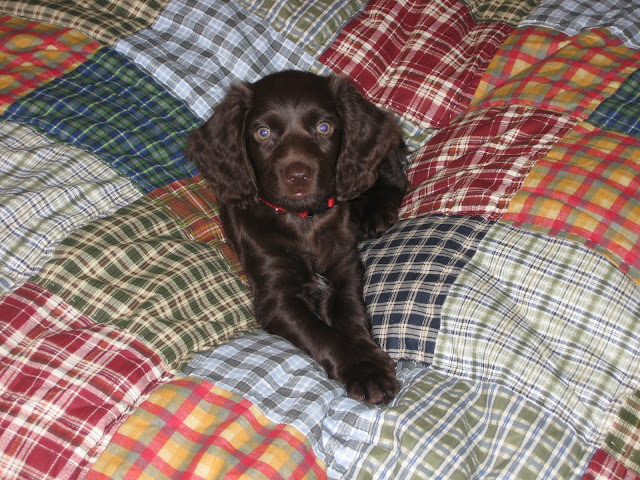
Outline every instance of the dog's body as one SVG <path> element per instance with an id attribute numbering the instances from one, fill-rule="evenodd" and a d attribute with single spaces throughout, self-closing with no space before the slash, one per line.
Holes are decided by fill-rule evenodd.
<path id="1" fill-rule="evenodd" d="M 357 248 L 357 238 L 379 236 L 396 221 L 398 209 L 406 189 L 406 181 L 402 169 L 404 146 L 397 123 L 392 117 L 364 99 L 346 79 L 339 77 L 323 77 L 301 72 L 287 71 L 268 76 L 253 84 L 243 83 L 233 87 L 207 123 L 189 135 L 187 153 L 197 164 L 220 202 L 223 227 L 251 282 L 258 321 L 268 331 L 286 338 L 322 364 L 330 376 L 342 382 L 350 396 L 376 403 L 388 402 L 398 391 L 394 362 L 373 340 L 362 292 L 363 271 Z"/>

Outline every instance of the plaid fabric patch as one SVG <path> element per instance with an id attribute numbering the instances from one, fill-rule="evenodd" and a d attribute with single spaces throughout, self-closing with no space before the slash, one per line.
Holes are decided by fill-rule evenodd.
<path id="1" fill-rule="evenodd" d="M 362 11 L 367 0 L 315 0 L 303 2 L 292 2 L 284 0 L 237 0 L 242 6 L 261 17 L 269 20 L 271 25 L 275 30 L 284 35 L 295 44 L 303 45 L 306 52 L 313 56 L 317 56 L 333 41 L 340 30 L 353 16 Z"/>
<path id="2" fill-rule="evenodd" d="M 217 249 L 225 260 L 230 270 L 239 276 L 243 283 L 248 286 L 248 281 L 237 256 L 230 246 L 225 240 L 221 222 L 217 200 L 201 176 L 198 175 L 189 179 L 180 180 L 150 193 L 149 196 L 158 200 L 160 205 L 168 212 L 181 227 L 183 232 L 192 240 L 206 243 Z"/>
<path id="3" fill-rule="evenodd" d="M 246 399 L 260 408 L 268 418 L 277 423 L 289 425 L 301 432 L 309 441 L 314 452 L 327 466 L 327 472 L 330 478 L 343 478 L 346 470 L 356 455 L 354 443 L 362 441 L 372 429 L 371 416 L 375 407 L 348 399 L 343 388 L 338 382 L 328 379 L 323 368 L 287 341 L 258 329 L 212 350 L 197 356 L 189 364 L 185 374 L 206 378 L 218 386 Z"/>
<path id="4" fill-rule="evenodd" d="M 488 107 L 510 105 L 517 103 L 568 113 L 577 118 L 586 119 L 602 101 L 614 93 L 624 81 L 640 64 L 640 52 L 625 47 L 621 41 L 602 28 L 582 32 L 573 37 L 544 28 L 527 27 L 516 30 L 505 42 L 497 52 L 480 81 L 471 106 L 484 108 Z"/>
<path id="5" fill-rule="evenodd" d="M 496 108 L 475 111 L 466 114 L 449 127 L 442 129 L 413 156 L 407 173 L 411 186 L 400 210 L 401 217 L 405 218 L 434 213 L 461 214 L 497 219 L 501 216 L 513 195 L 518 191 L 523 180 L 534 162 L 546 153 L 551 146 L 566 134 L 573 124 L 571 119 L 556 113 L 515 105 L 504 109 Z"/>
<path id="6" fill-rule="evenodd" d="M 175 222 L 152 199 L 144 198 L 108 217 L 90 223 L 73 233 L 58 246 L 51 261 L 45 265 L 34 281 L 62 297 L 77 309 L 98 322 L 112 324 L 140 337 L 162 355 L 171 368 L 180 369 L 195 352 L 208 348 L 254 326 L 251 302 L 247 290 L 229 269 L 216 250 L 204 243 L 193 242 L 184 238 Z"/>
<path id="7" fill-rule="evenodd" d="M 489 226 L 488 222 L 479 218 L 432 215 L 423 218 L 401 221 L 379 239 L 363 242 L 360 250 L 365 269 L 365 283 L 364 294 L 371 318 L 374 336 L 385 350 L 394 358 L 430 363 L 432 359 L 440 323 L 440 312 L 450 287 L 463 267 L 471 258 Z"/>
<path id="8" fill-rule="evenodd" d="M 170 95 L 149 76 L 142 73 L 139 69 L 120 54 L 106 48 L 97 52 L 91 59 L 66 76 L 56 79 L 14 103 L 4 112 L 7 119 L 33 125 L 54 137 L 94 153 L 146 192 L 165 185 L 177 179 L 193 176 L 197 171 L 196 167 L 185 159 L 183 151 L 187 132 L 196 127 L 198 121 L 181 102 Z"/>
<path id="9" fill-rule="evenodd" d="M 598 450 L 589 464 L 581 480 L 640 480 L 640 475 L 628 469 L 610 456 L 603 450 Z"/>
<path id="10" fill-rule="evenodd" d="M 388 406 L 375 406 L 348 398 L 339 383 L 328 379 L 322 368 L 285 340 L 257 330 L 191 360 L 187 374 L 205 377 L 218 386 L 245 398 L 257 406 L 273 421 L 295 427 L 309 440 L 316 455 L 326 463 L 328 475 L 333 478 L 467 478 L 473 473 L 487 474 L 482 478 L 536 478 L 524 475 L 533 471 L 547 473 L 546 478 L 566 478 L 586 464 L 591 452 L 583 447 L 571 429 L 549 412 L 500 386 L 457 380 L 410 362 L 399 362 L 397 372 L 403 389 Z M 514 477 L 504 475 L 514 471 Z"/>
<path id="11" fill-rule="evenodd" d="M 200 119 L 209 118 L 214 107 L 223 97 L 230 84 L 241 80 L 254 81 L 266 74 L 285 69 L 309 70 L 315 61 L 303 48 L 266 27 L 263 20 L 230 0 L 211 2 L 202 1 L 174 0 L 168 4 L 152 28 L 118 42 L 116 49 L 142 67 L 176 96 L 184 101 Z"/>
<path id="12" fill-rule="evenodd" d="M 539 4 L 541 0 L 465 0 L 464 2 L 470 9 L 477 22 L 488 21 L 504 22 L 516 26 L 534 10 Z"/>
<path id="13" fill-rule="evenodd" d="M 640 445 L 638 441 L 640 437 L 640 390 L 636 390 L 633 394 L 628 397 L 624 403 L 606 438 L 604 450 L 608 453 L 615 459 L 630 468 L 635 472 L 640 472 Z M 640 480 L 640 475 L 636 474 Z"/>
<path id="14" fill-rule="evenodd" d="M 0 423 L 0 476 L 4 479 L 49 479 L 53 480 L 83 478 L 87 470 L 103 450 L 121 422 L 149 391 L 168 377 L 157 355 L 129 335 L 108 326 L 97 325 L 58 298 L 34 284 L 28 283 L 0 300 Z"/>
<path id="15" fill-rule="evenodd" d="M 571 428 L 541 406 L 536 405 L 502 386 L 453 378 L 431 369 L 426 369 L 405 380 L 405 387 L 397 404 L 376 413 L 373 430 L 362 443 L 354 462 L 343 478 L 356 479 L 429 479 L 442 480 L 475 478 L 509 480 L 534 479 L 565 479 L 578 478 L 594 450 L 581 442 Z"/>
<path id="16" fill-rule="evenodd" d="M 630 46 L 634 48 L 640 48 L 640 31 L 637 27 L 640 23 L 640 12 L 636 1 L 622 0 L 544 0 L 536 10 L 521 23 L 526 24 L 543 25 L 566 33 L 570 35 L 575 35 L 582 31 L 605 26 L 622 39 Z"/>
<path id="17" fill-rule="evenodd" d="M 513 198 L 502 220 L 547 234 L 567 238 L 581 243 L 605 255 L 619 268 L 640 284 L 640 139 L 602 130 L 583 122 L 552 148 L 544 158 L 538 161 L 524 181 L 521 189 Z"/>
<path id="18" fill-rule="evenodd" d="M 125 179 L 121 178 L 107 166 L 91 155 L 74 147 L 53 142 L 36 133 L 29 127 L 13 123 L 6 122 L 0 124 L 0 295 L 16 288 L 37 272 L 53 251 L 56 244 L 70 233 L 92 219 L 108 214 L 140 197 L 140 193 Z"/>
<path id="19" fill-rule="evenodd" d="M 135 479 L 158 479 L 189 478 L 194 480 L 215 478 L 280 479 L 327 478 L 323 463 L 317 459 L 303 435 L 293 427 L 272 422 L 254 404 L 202 379 L 186 378 L 167 383 L 157 390 L 131 415 L 114 436 L 108 447 L 87 475 L 87 480 L 120 478 Z"/>
<path id="20" fill-rule="evenodd" d="M 118 38 L 133 33 L 150 25 L 155 17 L 168 1 L 166 0 L 121 0 L 108 5 L 102 0 L 84 0 L 80 3 L 74 0 L 0 0 L 0 11 L 27 18 L 75 28 L 96 39 L 109 44 L 115 43 Z"/>
<path id="21" fill-rule="evenodd" d="M 351 77 L 368 98 L 383 107 L 398 113 L 425 128 L 447 126 L 452 118 L 465 110 L 490 59 L 513 28 L 504 24 L 494 23 L 477 24 L 466 6 L 458 0 L 413 0 L 409 2 L 399 2 L 388 0 L 377 0 L 368 2 L 365 12 L 349 22 L 329 48 L 318 59 L 336 72 Z"/>
<path id="22" fill-rule="evenodd" d="M 0 15 L 0 114 L 17 98 L 37 88 L 42 84 L 63 75 L 85 61 L 90 54 L 100 47 L 98 43 L 85 35 L 75 30 L 54 25 L 35 22 L 6 15 Z"/>
<path id="23" fill-rule="evenodd" d="M 617 91 L 598 106 L 594 112 L 589 118 L 590 122 L 604 129 L 609 129 L 635 136 L 640 136 L 640 68 L 630 75 Z"/>
<path id="24" fill-rule="evenodd" d="M 494 224 L 450 291 L 442 311 L 442 321 L 433 363 L 435 367 L 456 376 L 504 385 L 554 413 L 568 423 L 583 440 L 595 446 L 600 445 L 626 397 L 640 382 L 640 340 L 637 333 L 640 314 L 640 299 L 637 286 L 602 257 L 574 243 L 519 230 L 500 224 Z"/>

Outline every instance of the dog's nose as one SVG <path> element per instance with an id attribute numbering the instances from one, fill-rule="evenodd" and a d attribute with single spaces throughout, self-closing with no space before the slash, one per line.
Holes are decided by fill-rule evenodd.
<path id="1" fill-rule="evenodd" d="M 292 186 L 300 186 L 300 187 L 308 185 L 312 178 L 312 173 L 310 168 L 300 163 L 295 163 L 286 168 L 286 179 L 288 183 Z"/>

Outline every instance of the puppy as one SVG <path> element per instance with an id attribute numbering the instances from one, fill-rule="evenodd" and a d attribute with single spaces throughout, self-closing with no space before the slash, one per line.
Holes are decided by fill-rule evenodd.
<path id="1" fill-rule="evenodd" d="M 324 77 L 297 71 L 285 71 L 267 76 L 254 83 L 243 83 L 233 86 L 205 124 L 188 135 L 187 156 L 195 162 L 219 201 L 225 235 L 238 256 L 250 280 L 257 319 L 266 331 L 284 337 L 319 362 L 331 377 L 341 382 L 350 397 L 374 403 L 387 403 L 399 390 L 393 361 L 372 338 L 369 320 L 363 298 L 363 271 L 357 247 L 359 239 L 379 236 L 396 222 L 398 209 L 408 185 L 403 170 L 405 150 L 399 127 L 393 116 L 368 102 L 346 78 L 335 76 Z"/>

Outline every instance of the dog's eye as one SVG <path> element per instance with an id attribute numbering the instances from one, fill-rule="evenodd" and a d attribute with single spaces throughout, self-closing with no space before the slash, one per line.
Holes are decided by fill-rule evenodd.
<path id="1" fill-rule="evenodd" d="M 254 131 L 254 137 L 258 142 L 263 142 L 269 139 L 271 135 L 271 132 L 269 128 L 265 127 L 260 127 Z"/>
<path id="2" fill-rule="evenodd" d="M 327 121 L 323 121 L 317 124 L 317 132 L 322 135 L 330 135 L 332 134 L 334 129 L 332 125 L 328 122 Z"/>

